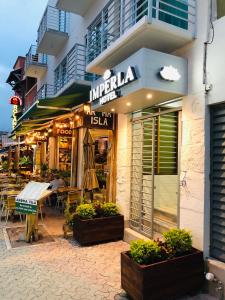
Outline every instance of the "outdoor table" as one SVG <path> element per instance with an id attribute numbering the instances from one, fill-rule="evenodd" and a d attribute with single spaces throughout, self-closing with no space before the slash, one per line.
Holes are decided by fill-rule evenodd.
<path id="1" fill-rule="evenodd" d="M 21 192 L 17 190 L 4 190 L 6 191 L 2 191 L 0 192 L 0 196 L 16 196 Z"/>
<path id="2" fill-rule="evenodd" d="M 64 193 L 68 192 L 79 191 L 79 189 L 75 187 L 61 187 L 57 189 L 57 192 L 60 193 Z"/>
<path id="3" fill-rule="evenodd" d="M 16 187 L 16 188 L 21 186 L 19 184 L 11 183 L 6 183 L 4 184 L 0 184 L 0 189 L 5 188 L 9 188 Z"/>

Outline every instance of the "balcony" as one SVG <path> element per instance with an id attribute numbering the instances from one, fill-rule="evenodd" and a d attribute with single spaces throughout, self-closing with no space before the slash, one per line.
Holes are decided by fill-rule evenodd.
<path id="1" fill-rule="evenodd" d="M 56 96 L 67 95 L 79 94 L 81 98 L 85 97 L 87 101 L 91 85 L 95 75 L 86 73 L 86 49 L 84 45 L 79 44 L 75 44 L 71 50 L 56 69 L 55 72 L 55 92 Z"/>
<path id="2" fill-rule="evenodd" d="M 54 7 L 47 6 L 39 27 L 38 31 L 37 48 L 37 53 L 43 53 L 56 56 L 57 54 L 68 39 L 68 14 L 64 11 L 59 10 Z"/>
<path id="3" fill-rule="evenodd" d="M 77 0 L 58 0 L 57 4 L 57 8 L 66 11 L 74 13 L 79 15 L 84 16 L 87 11 L 93 3 L 93 0 L 81 0 L 83 1 Z"/>
<path id="4" fill-rule="evenodd" d="M 45 84 L 37 91 L 36 87 L 37 87 L 36 85 L 28 91 L 28 92 L 25 96 L 25 107 L 24 112 L 28 110 L 37 100 L 41 100 L 51 98 L 55 97 L 54 96 L 54 86 L 46 84 Z"/>
<path id="5" fill-rule="evenodd" d="M 29 51 L 26 56 L 25 72 L 25 76 L 28 77 L 40 78 L 46 73 L 47 69 L 47 55 L 43 54 L 37 52 L 37 47 L 33 45 L 32 45 L 29 50 Z"/>
<path id="6" fill-rule="evenodd" d="M 121 1 L 115 0 L 111 0 L 104 8 L 93 22 L 88 28 L 87 41 L 87 71 L 92 73 L 101 74 L 107 69 L 112 68 L 140 49 L 141 48 L 147 48 L 163 52 L 170 53 L 192 41 L 195 37 L 196 32 L 196 0 L 123 0 L 121 6 Z"/>

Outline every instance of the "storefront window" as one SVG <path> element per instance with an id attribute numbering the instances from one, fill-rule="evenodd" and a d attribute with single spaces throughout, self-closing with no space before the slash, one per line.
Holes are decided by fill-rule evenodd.
<path id="1" fill-rule="evenodd" d="M 59 137 L 59 170 L 64 171 L 70 171 L 71 169 L 71 162 L 72 144 L 72 138 L 66 137 Z"/>

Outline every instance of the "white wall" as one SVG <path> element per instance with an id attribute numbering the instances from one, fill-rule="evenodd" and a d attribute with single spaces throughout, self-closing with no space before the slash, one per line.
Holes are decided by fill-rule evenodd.
<path id="1" fill-rule="evenodd" d="M 214 22 L 214 28 L 215 32 L 214 39 L 212 44 L 208 46 L 208 62 L 207 66 L 208 72 L 208 84 L 212 84 L 212 89 L 208 96 L 208 104 L 214 104 L 225 101 L 225 58 L 224 60 L 225 52 L 225 38 L 224 40 L 225 32 L 225 17 L 224 17 Z"/>
<path id="2" fill-rule="evenodd" d="M 130 117 L 129 115 L 119 114 L 118 117 L 118 128 L 117 151 L 117 166 L 116 189 L 116 201 L 120 208 L 121 213 L 125 216 L 125 220 L 129 220 L 130 194 L 131 159 L 131 137 L 132 137 Z"/>
<path id="3" fill-rule="evenodd" d="M 203 0 L 199 0 L 197 10 L 197 38 L 194 42 L 175 52 L 176 55 L 179 55 L 188 59 L 188 96 L 183 98 L 182 121 L 182 133 L 181 154 L 180 179 L 182 180 L 186 173 L 186 186 L 180 188 L 180 227 L 192 230 L 194 246 L 200 249 L 207 250 L 208 244 L 208 228 L 205 227 L 206 206 L 204 201 L 206 194 L 205 181 L 208 177 L 208 171 L 205 167 L 205 162 L 206 158 L 205 151 L 205 125 L 206 111 L 205 94 L 203 81 L 204 42 L 207 40 L 208 32 L 209 1 Z"/>

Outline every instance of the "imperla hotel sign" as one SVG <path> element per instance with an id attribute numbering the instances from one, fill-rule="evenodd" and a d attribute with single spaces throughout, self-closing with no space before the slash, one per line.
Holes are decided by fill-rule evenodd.
<path id="1" fill-rule="evenodd" d="M 103 76 L 104 82 L 98 85 L 97 87 L 93 88 L 90 92 L 90 102 L 100 101 L 99 102 L 100 105 L 104 105 L 106 103 L 116 99 L 120 97 L 120 88 L 136 80 L 137 80 L 136 72 L 134 67 L 129 66 L 126 73 L 122 72 L 119 72 L 115 74 L 112 70 L 107 70 L 104 74 Z"/>

